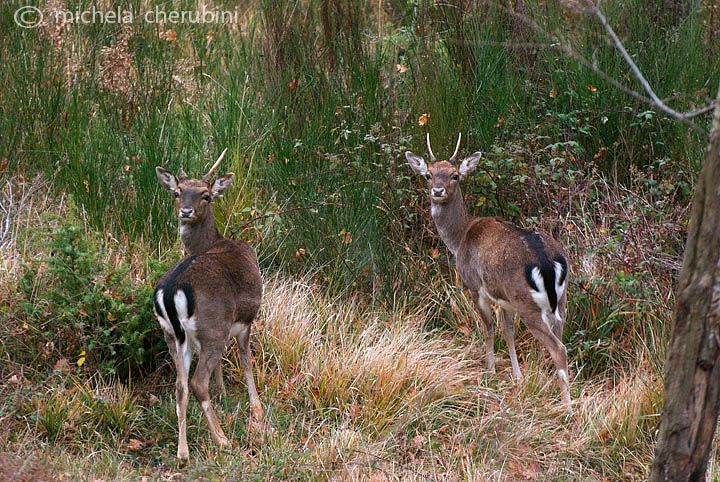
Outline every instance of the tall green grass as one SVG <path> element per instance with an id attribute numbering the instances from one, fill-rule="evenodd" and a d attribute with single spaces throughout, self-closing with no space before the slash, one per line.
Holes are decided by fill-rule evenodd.
<path id="1" fill-rule="evenodd" d="M 74 25 L 58 33 L 48 26 L 24 31 L 12 22 L 15 4 L 0 5 L 0 61 L 13 67 L 0 71 L 0 159 L 8 158 L 11 174 L 40 172 L 53 181 L 54 190 L 70 195 L 94 229 L 109 231 L 117 238 L 169 247 L 177 238 L 171 203 L 155 179 L 155 165 L 200 175 L 226 146 L 231 154 L 222 168 L 238 173 L 237 187 L 219 206 L 216 215 L 228 232 L 254 240 L 264 269 L 314 273 L 318 282 L 332 293 L 362 293 L 366 302 L 383 304 L 424 303 L 438 294 L 438 279 L 448 274 L 448 257 L 432 258 L 429 249 L 441 247 L 427 216 L 427 201 L 404 162 L 405 149 L 425 154 L 424 135 L 430 131 L 438 157 L 447 157 L 460 130 L 465 136 L 461 152 L 485 151 L 485 160 L 464 191 L 475 214 L 504 216 L 520 223 L 557 218 L 578 208 L 573 194 L 598 172 L 622 183 L 630 181 L 632 168 L 646 173 L 662 165 L 676 189 L 665 194 L 687 200 L 703 147 L 703 138 L 625 95 L 549 44 L 560 39 L 630 88 L 640 88 L 594 19 L 561 8 L 551 2 L 524 2 L 523 18 L 497 3 L 389 1 L 381 5 L 364 1 L 278 0 L 241 5 L 241 24 L 151 25 Z M 709 62 L 704 13 L 695 13 L 676 25 L 659 28 L 641 1 L 603 3 L 608 17 L 661 97 L 681 109 L 702 103 L 717 83 L 718 63 Z M 118 1 L 116 5 L 136 11 L 165 2 Z M 447 323 L 447 301 L 429 314 Z M 174 3 L 176 9 L 194 9 L 195 1 Z M 559 234 L 563 227 L 555 220 L 547 227 Z M 221 8 L 236 8 L 235 2 L 217 2 Z M 430 114 L 427 125 L 417 123 L 422 114 Z M 541 28 L 536 30 L 522 19 L 530 19 Z M 83 0 L 71 6 L 89 7 Z"/>

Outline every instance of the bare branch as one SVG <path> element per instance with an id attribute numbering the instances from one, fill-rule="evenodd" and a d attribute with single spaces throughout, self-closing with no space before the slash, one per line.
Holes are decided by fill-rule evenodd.
<path id="1" fill-rule="evenodd" d="M 576 9 L 581 12 L 593 15 L 598 18 L 613 41 L 614 47 L 618 49 L 636 77 L 642 84 L 647 96 L 625 86 L 602 70 L 594 63 L 585 58 L 572 48 L 569 42 L 564 42 L 559 38 L 549 33 L 533 20 L 508 8 L 501 4 L 492 2 L 497 7 L 527 25 L 540 34 L 548 38 L 552 42 L 549 47 L 558 49 L 582 65 L 599 75 L 602 79 L 631 96 L 661 111 L 691 128 L 704 136 L 708 136 L 708 131 L 694 123 L 690 119 L 709 112 L 714 109 L 716 101 L 711 102 L 706 106 L 686 112 L 678 112 L 668 106 L 656 95 L 638 67 L 632 59 L 600 10 L 601 0 L 594 4 L 592 0 L 585 0 L 586 8 L 579 4 L 575 5 Z M 532 44 L 524 44 L 519 47 L 527 48 Z"/>
<path id="2" fill-rule="evenodd" d="M 599 0 L 597 6 L 588 0 L 591 12 L 601 23 L 612 40 L 616 48 L 621 54 L 635 76 L 641 84 L 648 95 L 652 100 L 651 104 L 672 117 L 682 121 L 686 121 L 690 118 L 712 110 L 713 104 L 697 110 L 686 113 L 682 113 L 675 110 L 668 106 L 657 96 L 637 65 L 629 54 L 613 29 L 609 24 L 599 7 L 601 2 Z M 692 122 L 688 124 L 706 134 L 706 130 L 700 128 Z"/>

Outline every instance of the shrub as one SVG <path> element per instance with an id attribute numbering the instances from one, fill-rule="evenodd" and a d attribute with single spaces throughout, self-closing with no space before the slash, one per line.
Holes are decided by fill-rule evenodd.
<path id="1" fill-rule="evenodd" d="M 131 372 L 134 368 L 152 369 L 153 355 L 162 344 L 153 318 L 150 284 L 133 282 L 129 262 L 123 260 L 117 266 L 102 258 L 106 250 L 97 234 L 88 236 L 75 224 L 62 224 L 52 234 L 49 254 L 25 267 L 25 272 L 20 281 L 20 314 L 34 333 L 35 342 L 46 359 L 62 356 L 73 361 L 80 370 L 88 366 L 91 372 L 98 370 L 103 374 L 112 375 Z"/>

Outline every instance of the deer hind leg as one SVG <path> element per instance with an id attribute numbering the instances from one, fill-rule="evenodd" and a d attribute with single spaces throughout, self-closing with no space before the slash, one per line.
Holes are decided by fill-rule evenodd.
<path id="1" fill-rule="evenodd" d="M 222 358 L 218 363 L 214 373 L 214 377 L 219 393 L 223 396 L 227 395 L 226 387 L 224 383 L 223 377 L 222 366 Z"/>
<path id="2" fill-rule="evenodd" d="M 176 368 L 176 412 L 178 419 L 178 442 L 177 457 L 183 461 L 187 461 L 189 457 L 189 451 L 187 443 L 187 433 L 186 414 L 189 395 L 188 384 L 188 377 L 192 356 L 192 352 L 189 347 L 187 339 L 182 345 L 171 335 L 164 331 L 165 338 L 168 348 Z"/>
<path id="3" fill-rule="evenodd" d="M 557 309 L 560 319 L 560 321 L 553 317 L 554 321 L 552 327 L 554 335 L 561 341 L 563 337 L 563 330 L 566 319 L 567 311 L 567 297 L 565 292 L 558 301 L 558 305 Z"/>
<path id="4" fill-rule="evenodd" d="M 569 385 L 567 362 L 567 353 L 566 348 L 560 339 L 554 333 L 551 323 L 545 320 L 551 316 L 555 316 L 547 312 L 541 315 L 539 319 L 534 319 L 526 323 L 528 328 L 536 339 L 549 351 L 556 367 L 562 394 L 563 403 L 570 407 Z"/>
<path id="5" fill-rule="evenodd" d="M 494 322 L 488 298 L 482 295 L 477 291 L 471 291 L 472 298 L 479 312 L 483 325 L 487 355 L 487 365 L 488 369 L 491 373 L 495 373 L 494 348 L 494 334 L 495 336 Z"/>
<path id="6" fill-rule="evenodd" d="M 249 344 L 251 328 L 252 325 L 249 323 L 244 325 L 242 330 L 237 337 L 243 369 L 248 391 L 250 410 L 250 415 L 248 425 L 248 431 L 257 434 L 258 442 L 263 443 L 263 433 L 265 429 L 263 420 L 264 418 L 264 412 L 256 388 L 253 375 Z"/>
<path id="7" fill-rule="evenodd" d="M 513 375 L 516 379 L 520 379 L 522 377 L 517 358 L 514 340 L 514 314 L 510 311 L 503 309 L 501 313 L 502 331 L 508 348 L 512 369 Z"/>
<path id="8" fill-rule="evenodd" d="M 215 346 L 204 346 L 200 352 L 196 368 L 191 381 L 190 386 L 196 398 L 200 404 L 208 422 L 211 435 L 217 444 L 222 447 L 229 445 L 229 441 L 223 431 L 212 407 L 209 395 L 209 384 L 211 376 L 220 360 L 224 350 L 224 345 L 219 345 Z"/>

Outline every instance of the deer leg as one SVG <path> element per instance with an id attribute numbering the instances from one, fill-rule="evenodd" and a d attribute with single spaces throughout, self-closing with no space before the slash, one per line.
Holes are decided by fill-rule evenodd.
<path id="1" fill-rule="evenodd" d="M 223 377 L 222 366 L 222 358 L 218 363 L 214 373 L 215 380 L 218 390 L 223 397 L 227 395 L 226 387 L 224 383 Z"/>
<path id="2" fill-rule="evenodd" d="M 566 348 L 558 337 L 554 334 L 550 323 L 546 321 L 546 318 L 554 315 L 547 313 L 543 313 L 542 318 L 526 324 L 533 335 L 550 353 L 556 367 L 561 389 L 563 402 L 570 407 L 569 387 Z"/>
<path id="3" fill-rule="evenodd" d="M 566 320 L 567 310 L 567 297 L 565 291 L 558 301 L 558 313 L 561 319 L 561 320 L 554 319 L 553 328 L 553 333 L 558 339 L 562 341 L 564 324 Z"/>
<path id="4" fill-rule="evenodd" d="M 176 368 L 176 412 L 178 419 L 178 442 L 177 457 L 183 461 L 187 461 L 189 457 L 189 451 L 187 443 L 187 434 L 186 413 L 189 395 L 188 384 L 188 376 L 192 357 L 192 353 L 187 341 L 181 345 L 177 341 L 174 336 L 164 332 L 165 337 L 168 348 Z"/>
<path id="5" fill-rule="evenodd" d="M 200 352 L 199 357 L 190 385 L 193 393 L 200 404 L 208 422 L 211 435 L 217 444 L 222 447 L 229 445 L 229 441 L 223 431 L 216 416 L 211 404 L 208 390 L 211 376 L 220 360 L 224 350 L 224 344 L 213 346 L 204 346 Z"/>
<path id="6" fill-rule="evenodd" d="M 494 350 L 494 337 L 495 333 L 494 326 L 494 322 L 488 298 L 480 295 L 479 291 L 471 291 L 472 298 L 479 312 L 483 325 L 487 355 L 487 365 L 488 369 L 491 373 L 495 373 Z"/>
<path id="7" fill-rule="evenodd" d="M 248 392 L 251 412 L 248 425 L 249 432 L 260 433 L 260 442 L 262 442 L 262 432 L 264 432 L 264 425 L 263 421 L 264 415 L 263 409 L 257 392 L 252 371 L 252 367 L 249 344 L 251 328 L 252 324 L 248 323 L 237 337 L 240 352 L 240 356 L 246 381 Z"/>
<path id="8" fill-rule="evenodd" d="M 512 368 L 513 375 L 516 379 L 520 379 L 522 376 L 519 368 L 514 341 L 514 314 L 507 310 L 503 309 L 501 313 L 502 329 L 503 335 L 507 344 Z"/>

